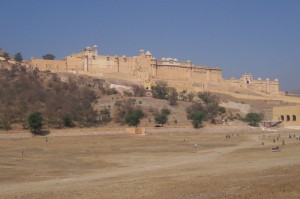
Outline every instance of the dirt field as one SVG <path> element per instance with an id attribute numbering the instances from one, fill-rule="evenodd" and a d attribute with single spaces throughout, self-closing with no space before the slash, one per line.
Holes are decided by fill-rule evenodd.
<path id="1" fill-rule="evenodd" d="M 300 142 L 294 138 L 294 133 L 299 136 L 300 132 L 295 130 L 263 131 L 259 129 L 247 127 L 215 127 L 196 130 L 187 128 L 183 129 L 148 129 L 146 135 L 130 135 L 122 133 L 110 135 L 58 136 L 37 137 L 17 138 L 0 138 L 0 198 L 6 199 L 15 198 L 71 199 L 76 198 L 94 199 L 99 198 L 208 198 L 216 199 L 225 198 L 235 199 L 251 198 L 278 198 L 293 199 L 300 198 Z M 270 151 L 273 146 L 280 146 L 281 152 Z M 284 138 L 286 146 L 281 146 Z M 226 134 L 231 136 L 226 139 Z"/>

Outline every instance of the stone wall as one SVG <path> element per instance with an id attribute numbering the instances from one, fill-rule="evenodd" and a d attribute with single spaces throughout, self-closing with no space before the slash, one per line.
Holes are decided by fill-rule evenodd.
<path id="1" fill-rule="evenodd" d="M 31 59 L 30 64 L 31 66 L 36 67 L 42 70 L 63 71 L 102 77 L 106 76 L 133 82 L 137 82 L 142 85 L 149 88 L 158 80 L 163 80 L 168 82 L 170 86 L 174 86 L 179 91 L 185 90 L 198 92 L 200 91 L 233 92 L 244 90 L 254 92 L 275 95 L 279 95 L 279 84 L 278 80 L 272 81 L 268 79 L 264 80 L 260 79 L 254 80 L 251 74 L 245 74 L 239 79 L 224 80 L 222 76 L 222 70 L 219 68 L 211 68 L 203 66 L 194 66 L 191 61 L 181 62 L 174 58 L 163 58 L 157 61 L 148 50 L 146 54 L 142 49 L 137 56 L 128 57 L 124 56 L 108 56 L 98 55 L 98 49 L 96 45 L 92 47 L 86 47 L 82 52 L 68 56 L 62 60 L 55 60 Z"/>
<path id="2" fill-rule="evenodd" d="M 33 58 L 32 60 L 31 58 L 31 66 L 39 68 L 41 70 L 52 70 L 56 71 L 61 70 L 66 70 L 67 64 L 66 60 L 49 60 L 37 59 Z"/>
<path id="3" fill-rule="evenodd" d="M 231 101 L 224 101 L 220 103 L 220 106 L 227 108 L 229 108 L 239 110 L 239 111 L 242 115 L 246 115 L 247 113 L 251 112 L 251 106 L 249 104 L 239 103 Z"/>
<path id="4" fill-rule="evenodd" d="M 283 126 L 299 126 L 300 124 L 300 105 L 296 105 L 298 106 L 287 106 L 273 107 L 273 120 L 277 120 L 282 121 Z"/>

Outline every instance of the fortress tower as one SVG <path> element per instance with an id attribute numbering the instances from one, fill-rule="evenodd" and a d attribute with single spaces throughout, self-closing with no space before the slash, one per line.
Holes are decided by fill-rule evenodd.
<path id="1" fill-rule="evenodd" d="M 88 72 L 92 67 L 93 63 L 98 55 L 98 47 L 99 46 L 95 45 L 92 47 L 89 46 L 87 47 L 83 50 L 84 54 L 84 71 Z"/>

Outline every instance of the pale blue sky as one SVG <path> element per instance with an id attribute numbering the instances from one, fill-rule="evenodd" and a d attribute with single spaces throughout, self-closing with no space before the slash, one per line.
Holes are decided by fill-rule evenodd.
<path id="1" fill-rule="evenodd" d="M 100 54 L 119 55 L 125 55 L 129 56 L 136 55 L 140 49 L 150 50 L 156 58 L 169 57 L 175 57 L 182 61 L 190 59 L 195 65 L 203 65 L 223 68 L 223 78 L 238 77 L 245 73 L 252 73 L 255 78 L 260 77 L 264 79 L 268 77 L 272 79 L 279 78 L 282 90 L 289 90 L 300 89 L 300 55 L 300 0 L 177 0 L 126 0 L 112 0 L 108 1 L 94 0 L 79 1 L 63 0 L 0 0 L 0 47 L 12 53 L 21 52 L 26 59 L 33 57 L 40 57 L 46 53 L 53 53 L 58 59 L 73 53 L 81 51 L 85 46 L 98 44 Z"/>

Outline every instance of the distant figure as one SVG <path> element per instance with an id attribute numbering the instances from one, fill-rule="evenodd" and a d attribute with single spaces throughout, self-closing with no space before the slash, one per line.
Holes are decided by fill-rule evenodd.
<path id="1" fill-rule="evenodd" d="M 24 155 L 24 150 L 22 150 L 22 158 Z"/>
<path id="2" fill-rule="evenodd" d="M 48 142 L 48 137 L 46 137 L 46 142 Z"/>
<path id="3" fill-rule="evenodd" d="M 286 141 L 282 140 L 282 145 L 285 146 L 285 142 Z"/>
<path id="4" fill-rule="evenodd" d="M 262 142 L 262 145 L 264 145 L 264 142 Z"/>
<path id="5" fill-rule="evenodd" d="M 197 144 L 194 144 L 194 148 L 197 148 Z"/>
<path id="6" fill-rule="evenodd" d="M 272 152 L 279 152 L 280 151 L 278 145 L 277 147 L 273 147 L 272 150 Z"/>
<path id="7" fill-rule="evenodd" d="M 275 137 L 273 140 L 273 143 L 275 143 Z"/>
<path id="8" fill-rule="evenodd" d="M 294 137 L 295 139 L 295 135 L 294 133 Z"/>

